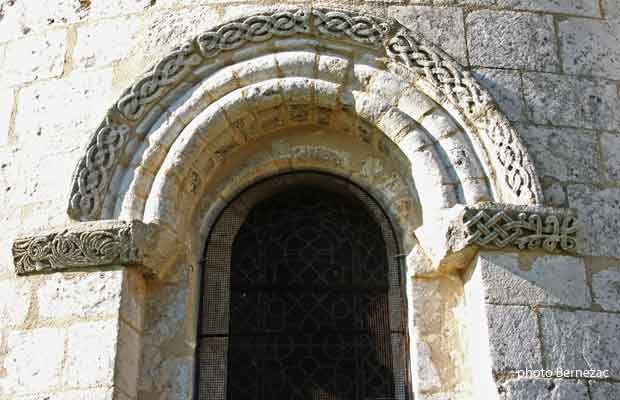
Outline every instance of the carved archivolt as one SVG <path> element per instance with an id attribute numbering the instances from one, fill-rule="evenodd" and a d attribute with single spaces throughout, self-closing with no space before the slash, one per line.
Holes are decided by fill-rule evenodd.
<path id="1" fill-rule="evenodd" d="M 166 108 L 195 85 L 216 73 L 223 52 L 238 52 L 273 41 L 296 37 L 313 39 L 317 48 L 332 42 L 353 52 L 367 52 L 376 60 L 385 59 L 386 73 L 398 75 L 399 79 L 407 79 L 418 89 L 440 104 L 474 136 L 472 140 L 482 147 L 486 176 L 493 177 L 494 189 L 502 201 L 518 204 L 537 204 L 542 202 L 541 190 L 533 167 L 517 134 L 492 100 L 490 95 L 474 81 L 470 74 L 440 50 L 392 20 L 384 20 L 366 15 L 334 10 L 302 8 L 256 15 L 230 22 L 200 35 L 167 56 L 122 95 L 93 136 L 75 173 L 68 211 L 72 219 L 91 220 L 100 218 L 106 196 L 117 196 L 109 190 L 118 187 L 118 180 L 122 179 L 120 159 L 131 160 L 137 147 L 135 141 L 143 139 L 153 124 Z M 390 122 L 392 126 L 408 118 L 395 104 L 385 104 L 386 116 L 380 120 Z M 298 101 L 289 107 L 293 119 L 296 104 L 302 112 L 306 104 Z M 325 100 L 325 107 L 337 107 Z M 397 131 L 391 138 L 398 140 Z M 399 68 L 406 72 L 402 77 Z M 378 120 L 368 122 L 376 125 Z"/>

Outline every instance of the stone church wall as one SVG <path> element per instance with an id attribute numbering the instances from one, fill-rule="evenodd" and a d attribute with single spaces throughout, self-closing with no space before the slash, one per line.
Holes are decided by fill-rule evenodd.
<path id="1" fill-rule="evenodd" d="M 487 87 L 522 137 L 541 179 L 546 205 L 576 209 L 581 223 L 582 247 L 574 257 L 480 251 L 465 278 L 465 300 L 484 305 L 473 318 L 487 325 L 489 363 L 501 400 L 540 399 L 610 400 L 620 397 L 620 169 L 620 3 L 616 0 L 432 0 L 424 1 L 348 2 L 317 2 L 334 7 L 345 7 L 384 17 L 392 17 L 445 50 Z M 139 342 L 142 310 L 138 309 L 146 285 L 137 272 L 119 267 L 106 267 L 97 272 L 74 272 L 17 277 L 14 270 L 10 247 L 17 235 L 69 223 L 66 210 L 72 174 L 91 133 L 101 121 L 108 106 L 158 58 L 196 34 L 228 20 L 276 7 L 280 2 L 245 2 L 170 0 L 0 0 L 0 271 L 0 399 L 183 399 L 191 384 L 192 359 L 184 356 L 163 360 L 156 354 L 146 361 L 158 365 L 159 376 L 144 376 L 137 387 L 117 381 L 115 374 L 138 368 L 131 355 L 132 343 L 123 343 L 118 332 L 129 329 Z M 174 282 L 158 289 L 163 297 L 171 298 L 159 324 L 149 326 L 167 340 L 177 340 L 175 329 L 192 330 L 175 319 L 193 293 Z M 518 377 L 519 370 L 556 369 L 608 369 L 611 376 L 601 379 Z M 129 357 L 118 365 L 119 348 Z M 421 368 L 435 368 L 421 361 Z"/>

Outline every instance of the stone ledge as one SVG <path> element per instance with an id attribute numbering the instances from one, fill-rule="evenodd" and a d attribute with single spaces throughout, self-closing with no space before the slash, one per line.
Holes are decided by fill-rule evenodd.
<path id="1" fill-rule="evenodd" d="M 153 250 L 157 248 L 154 244 L 160 236 L 158 226 L 153 224 L 145 224 L 139 221 L 104 220 L 91 222 L 78 223 L 28 236 L 19 237 L 13 242 L 12 251 L 16 275 L 23 275 L 42 273 L 50 273 L 67 270 L 79 270 L 116 265 L 131 266 L 137 267 L 147 276 L 153 277 L 159 274 L 151 261 Z"/>
<path id="2" fill-rule="evenodd" d="M 425 254 L 412 257 L 407 263 L 412 264 L 414 276 L 421 277 L 429 277 L 434 275 L 453 271 L 467 267 L 480 248 L 495 250 L 504 249 L 508 251 L 539 251 L 556 254 L 561 253 L 578 253 L 581 248 L 578 219 L 575 212 L 571 209 L 513 205 L 489 202 L 466 206 L 461 205 L 440 212 L 433 221 L 417 229 L 416 233 Z"/>

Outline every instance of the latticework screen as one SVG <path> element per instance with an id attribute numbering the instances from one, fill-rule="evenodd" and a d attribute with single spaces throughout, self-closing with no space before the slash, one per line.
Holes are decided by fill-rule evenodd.
<path id="1" fill-rule="evenodd" d="M 234 206 L 224 211 L 209 240 L 204 275 L 203 313 L 200 331 L 198 385 L 199 399 L 269 400 L 276 399 L 382 400 L 406 398 L 404 331 L 401 281 L 392 233 L 376 221 L 378 206 L 362 192 L 353 196 L 304 185 L 292 185 L 253 204 L 242 218 Z"/>

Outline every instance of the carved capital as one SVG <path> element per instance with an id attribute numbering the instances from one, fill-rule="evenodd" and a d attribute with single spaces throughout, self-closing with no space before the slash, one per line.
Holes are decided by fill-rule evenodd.
<path id="1" fill-rule="evenodd" d="M 147 276 L 158 276 L 156 263 L 150 261 L 158 258 L 152 255 L 157 252 L 157 246 L 154 245 L 162 235 L 158 226 L 137 221 L 130 222 L 114 220 L 101 221 L 77 223 L 61 228 L 39 233 L 34 235 L 17 238 L 13 243 L 12 250 L 16 274 L 21 275 L 40 273 L 51 273 L 66 270 L 78 270 L 116 265 L 138 267 Z"/>

